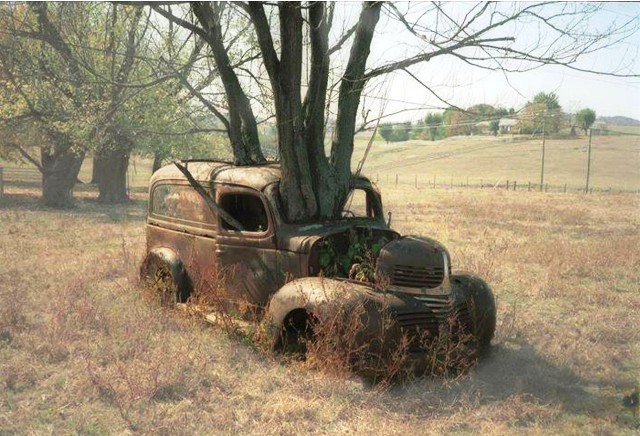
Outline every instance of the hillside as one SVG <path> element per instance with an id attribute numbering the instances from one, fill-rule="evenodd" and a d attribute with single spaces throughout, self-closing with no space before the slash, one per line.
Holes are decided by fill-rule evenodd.
<path id="1" fill-rule="evenodd" d="M 520 136 L 503 135 L 499 136 L 459 136 L 436 141 L 421 141 L 415 140 L 388 144 L 377 140 L 373 145 L 362 172 L 377 181 L 394 183 L 397 174 L 400 183 L 423 185 L 433 182 L 434 175 L 439 184 L 492 184 L 516 181 L 521 184 L 540 182 L 542 139 Z M 594 136 L 592 140 L 591 186 L 597 189 L 640 190 L 640 136 L 628 134 L 623 136 Z M 561 139 L 547 138 L 545 145 L 545 183 L 553 186 L 576 190 L 585 187 L 588 137 L 580 136 L 573 139 Z M 366 135 L 357 136 L 353 159 L 354 167 L 362 157 L 368 140 Z"/>
<path id="2" fill-rule="evenodd" d="M 596 121 L 601 121 L 611 125 L 628 126 L 640 126 L 640 121 L 632 118 L 621 116 L 611 116 L 607 117 L 598 117 Z"/>

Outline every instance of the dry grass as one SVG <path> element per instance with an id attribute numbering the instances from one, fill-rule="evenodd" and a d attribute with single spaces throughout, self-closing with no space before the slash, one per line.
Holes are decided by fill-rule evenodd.
<path id="1" fill-rule="evenodd" d="M 621 397 L 631 391 L 640 378 L 640 240 L 639 197 L 631 195 L 564 195 L 494 191 L 386 189 L 387 209 L 394 211 L 393 226 L 404 233 L 430 235 L 448 245 L 456 267 L 477 272 L 490 280 L 498 300 L 498 331 L 492 356 L 461 377 L 420 379 L 406 384 L 371 386 L 354 376 L 333 375 L 308 368 L 304 362 L 281 362 L 197 320 L 165 310 L 142 299 L 135 280 L 144 245 L 144 194 L 137 194 L 132 205 L 114 207 L 101 206 L 81 195 L 78 210 L 61 212 L 39 207 L 34 191 L 22 191 L 9 187 L 7 196 L 0 200 L 0 387 L 0 433 L 207 433 L 294 434 L 307 433 L 440 434 L 444 433 L 533 434 L 633 433 L 637 424 L 621 404 Z"/>

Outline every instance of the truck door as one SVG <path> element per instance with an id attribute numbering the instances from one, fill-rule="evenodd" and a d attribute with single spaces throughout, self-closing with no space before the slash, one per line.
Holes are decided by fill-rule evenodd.
<path id="1" fill-rule="evenodd" d="M 282 284 L 277 269 L 277 263 L 274 221 L 269 209 L 267 200 L 261 192 L 254 189 L 232 185 L 218 185 L 216 192 L 216 202 L 243 226 L 240 230 L 219 217 L 216 250 L 218 257 L 218 266 L 222 271 L 230 300 L 241 303 L 246 302 L 261 308 L 265 306 L 269 298 Z"/>

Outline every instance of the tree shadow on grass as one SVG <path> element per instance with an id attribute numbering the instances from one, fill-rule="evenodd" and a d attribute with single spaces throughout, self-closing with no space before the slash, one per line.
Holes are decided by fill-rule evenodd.
<path id="1" fill-rule="evenodd" d="M 96 199 L 80 195 L 75 197 L 75 203 L 73 208 L 65 209 L 59 209 L 48 207 L 42 204 L 40 194 L 33 192 L 6 193 L 0 197 L 0 211 L 27 212 L 25 211 L 48 213 L 64 213 L 77 216 L 83 216 L 92 221 L 100 223 L 107 223 L 130 222 L 134 221 L 142 222 L 146 219 L 147 199 L 134 197 L 125 203 L 117 204 L 102 204 Z"/>
<path id="2" fill-rule="evenodd" d="M 548 403 L 560 405 L 567 411 L 578 413 L 593 409 L 597 405 L 602 403 L 602 399 L 588 392 L 589 381 L 574 373 L 569 367 L 553 363 L 543 356 L 531 345 L 525 341 L 511 341 L 508 346 L 504 345 L 498 346 L 487 360 L 480 363 L 472 377 L 480 384 L 483 396 L 482 402 L 503 401 L 514 395 L 525 395 L 536 400 L 541 403 Z"/>
<path id="3" fill-rule="evenodd" d="M 598 383 L 589 381 L 577 375 L 568 367 L 552 363 L 538 352 L 535 348 L 525 341 L 511 341 L 506 345 L 495 346 L 490 355 L 484 359 L 468 373 L 455 380 L 439 378 L 425 378 L 409 384 L 392 386 L 387 393 L 388 407 L 401 407 L 403 412 L 423 418 L 434 413 L 444 413 L 458 411 L 460 403 L 470 402 L 477 405 L 508 404 L 518 397 L 527 402 L 554 406 L 570 413 L 596 416 L 611 412 L 606 408 L 607 398 L 591 393 L 598 390 Z"/>

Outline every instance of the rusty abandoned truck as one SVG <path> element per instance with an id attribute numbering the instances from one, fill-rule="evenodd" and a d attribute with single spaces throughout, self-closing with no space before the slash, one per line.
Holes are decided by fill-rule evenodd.
<path id="1" fill-rule="evenodd" d="M 150 181 L 146 236 L 147 240 L 146 257 L 141 269 L 142 277 L 153 277 L 160 268 L 168 273 L 174 301 L 185 302 L 207 278 L 205 271 L 213 265 L 235 271 L 225 277 L 225 296 L 232 301 L 247 301 L 256 308 L 269 327 L 273 348 L 282 350 L 309 333 L 311 324 L 319 321 L 338 306 L 348 311 L 359 304 L 368 312 L 358 339 L 374 348 L 391 346 L 401 338 L 429 334 L 435 336 L 454 315 L 461 329 L 472 337 L 474 345 L 480 352 L 487 349 L 494 334 L 496 321 L 496 306 L 491 289 L 481 278 L 468 274 L 452 274 L 451 256 L 444 246 L 430 238 L 402 235 L 391 229 L 385 218 L 380 192 L 366 177 L 352 177 L 352 190 L 345 203 L 341 218 L 330 221 L 300 224 L 287 222 L 281 210 L 278 189 L 282 173 L 278 164 L 243 166 L 213 160 L 189 160 L 180 162 L 192 176 L 191 182 L 176 165 L 168 165 L 155 172 Z M 409 352 L 417 357 L 426 351 L 410 342 Z M 391 321 L 382 326 L 381 314 L 386 314 Z M 192 185 L 196 181 L 204 191 L 197 192 Z M 385 330 L 382 343 L 379 339 L 381 327 Z M 206 191 L 210 200 L 201 195 Z"/>

